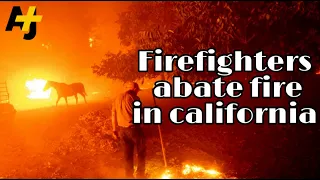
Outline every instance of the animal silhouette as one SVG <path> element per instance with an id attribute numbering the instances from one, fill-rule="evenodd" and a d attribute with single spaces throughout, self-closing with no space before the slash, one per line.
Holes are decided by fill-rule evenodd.
<path id="1" fill-rule="evenodd" d="M 52 87 L 53 88 L 56 90 L 58 97 L 56 101 L 56 106 L 57 106 L 59 101 L 62 97 L 64 98 L 67 105 L 68 105 L 68 101 L 67 98 L 71 96 L 74 96 L 76 100 L 76 104 L 78 104 L 78 96 L 76 95 L 81 94 L 79 95 L 83 96 L 85 103 L 87 103 L 86 99 L 87 93 L 86 95 L 85 89 L 83 84 L 78 82 L 76 83 L 69 84 L 56 82 L 52 81 L 47 81 L 47 82 L 43 90 L 45 91 Z"/>

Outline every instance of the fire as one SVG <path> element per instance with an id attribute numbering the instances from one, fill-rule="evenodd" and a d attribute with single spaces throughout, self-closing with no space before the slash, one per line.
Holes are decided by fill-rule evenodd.
<path id="1" fill-rule="evenodd" d="M 219 172 L 213 169 L 210 169 L 208 170 L 200 166 L 195 165 L 185 164 L 182 170 L 181 175 L 181 176 L 196 177 L 200 174 L 209 178 L 221 178 L 223 177 L 222 173 Z M 173 177 L 171 171 L 167 170 L 162 174 L 161 179 L 182 178 L 180 177 Z"/>
<path id="2" fill-rule="evenodd" d="M 27 81 L 25 85 L 28 89 L 30 92 L 30 93 L 27 97 L 31 99 L 49 99 L 51 94 L 51 89 L 46 90 L 48 91 L 43 91 L 43 89 L 45 86 L 47 81 L 42 79 L 34 79 L 30 81 Z"/>
<path id="3" fill-rule="evenodd" d="M 172 176 L 170 171 L 168 170 L 166 170 L 162 176 L 161 179 L 171 179 L 171 175 Z"/>
<path id="4" fill-rule="evenodd" d="M 101 93 L 99 92 L 92 92 L 92 95 L 95 95 Z"/>
<path id="5" fill-rule="evenodd" d="M 202 167 L 194 165 L 190 165 L 186 164 L 184 167 L 183 172 L 182 170 L 183 175 L 188 175 L 192 173 L 204 173 L 211 176 L 212 178 L 216 177 L 215 178 L 220 176 L 221 174 L 221 173 L 217 171 L 212 169 L 208 170 L 207 170 Z"/>
<path id="6" fill-rule="evenodd" d="M 89 45 L 91 49 L 93 46 L 93 40 L 94 42 L 93 38 L 89 38 Z"/>

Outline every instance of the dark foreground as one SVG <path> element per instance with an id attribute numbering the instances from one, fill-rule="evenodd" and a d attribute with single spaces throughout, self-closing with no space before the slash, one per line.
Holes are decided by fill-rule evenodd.
<path id="1" fill-rule="evenodd" d="M 163 108 L 163 122 L 162 127 L 164 141 L 169 167 L 175 168 L 178 164 L 189 162 L 216 169 L 230 177 L 245 178 L 294 178 L 319 177 L 319 150 L 318 139 L 320 131 L 319 125 L 241 125 L 237 124 L 231 125 L 173 125 L 166 118 L 169 109 L 175 106 L 189 107 L 198 105 L 203 106 L 200 100 L 192 98 L 187 100 L 157 100 L 157 105 Z M 89 121 L 104 121 L 105 123 L 93 126 L 100 127 L 110 127 L 110 102 L 66 107 L 54 107 L 22 112 L 18 112 L 12 123 L 2 123 L 1 129 L 0 160 L 0 176 L 11 178 L 55 178 L 63 177 L 70 178 L 123 178 L 122 159 L 121 149 L 109 139 L 104 139 L 99 135 L 89 133 L 91 127 L 87 124 L 83 125 L 79 124 L 79 116 L 98 109 L 102 111 L 106 119 L 92 116 Z M 145 126 L 145 131 L 148 138 L 148 149 L 147 168 L 151 177 L 160 177 L 163 167 L 161 149 L 158 132 L 156 126 Z M 149 95 L 149 91 L 141 94 L 144 105 L 152 105 L 153 102 Z M 250 101 L 250 98 L 244 98 L 240 100 L 244 105 L 253 106 L 254 102 Z M 266 100 L 260 103 L 271 105 L 274 103 L 287 104 L 287 100 L 276 102 Z M 105 147 L 100 147 L 104 142 L 108 142 Z M 77 135 L 71 134 L 76 129 Z M 95 139 L 92 143 L 90 138 Z"/>

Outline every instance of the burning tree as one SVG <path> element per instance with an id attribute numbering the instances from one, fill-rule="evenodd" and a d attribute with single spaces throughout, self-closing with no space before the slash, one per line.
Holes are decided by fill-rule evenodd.
<path id="1" fill-rule="evenodd" d="M 118 34 L 122 44 L 132 48 L 127 52 L 119 52 L 118 54 L 108 53 L 98 66 L 96 63 L 92 68 L 94 73 L 100 76 L 126 81 L 144 77 L 154 77 L 160 74 L 155 72 L 142 73 L 137 71 L 137 50 L 142 49 L 152 49 L 160 47 L 166 52 L 173 54 L 193 54 L 201 49 L 206 49 L 214 47 L 218 53 L 230 53 L 231 51 L 240 49 L 249 54 L 262 50 L 267 54 L 279 54 L 283 55 L 293 53 L 307 53 L 313 57 L 314 64 L 318 64 L 318 59 L 314 56 L 319 47 L 319 32 L 317 31 L 319 22 L 319 2 L 304 2 L 302 1 L 294 2 L 225 2 L 215 1 L 217 2 L 145 2 L 133 3 L 127 10 L 119 15 L 120 30 Z M 171 75 L 181 75 L 186 79 L 191 80 L 197 78 L 211 78 L 215 75 L 209 72 L 197 73 L 182 73 L 175 70 Z"/>

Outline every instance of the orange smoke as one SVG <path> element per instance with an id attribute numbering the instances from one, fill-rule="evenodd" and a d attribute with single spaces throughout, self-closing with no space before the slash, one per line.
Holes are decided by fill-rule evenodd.
<path id="1" fill-rule="evenodd" d="M 25 85 L 29 91 L 30 93 L 27 97 L 30 99 L 49 99 L 51 94 L 51 89 L 46 90 L 48 91 L 43 91 L 43 89 L 48 81 L 41 79 L 34 79 L 30 81 L 27 81 Z"/>

